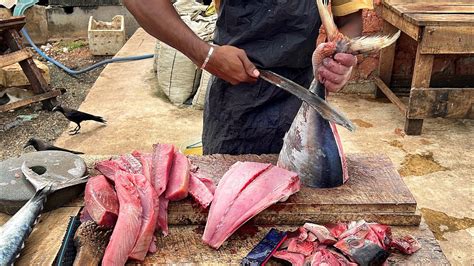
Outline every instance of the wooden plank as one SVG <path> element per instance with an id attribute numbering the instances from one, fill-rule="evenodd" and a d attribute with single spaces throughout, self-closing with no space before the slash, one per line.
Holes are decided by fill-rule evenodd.
<path id="1" fill-rule="evenodd" d="M 415 61 L 414 70 L 412 81 L 411 88 L 422 87 L 429 87 L 430 85 L 431 76 L 434 57 L 435 55 L 421 54 L 421 45 L 418 45 L 417 50 Z M 422 131 L 423 120 L 419 119 L 415 119 L 406 117 L 405 123 L 404 130 L 407 135 L 420 135 Z M 412 108 L 409 100 L 409 104 L 407 109 Z"/>
<path id="2" fill-rule="evenodd" d="M 402 31 L 406 34 L 412 38 L 417 41 L 419 40 L 421 35 L 420 32 L 420 28 L 416 25 L 406 20 L 400 15 L 389 9 L 384 6 L 382 10 L 382 15 L 383 19 Z"/>
<path id="3" fill-rule="evenodd" d="M 15 109 L 36 102 L 38 102 L 53 98 L 58 96 L 61 95 L 61 91 L 57 90 L 53 90 L 47 92 L 30 97 L 22 100 L 0 106 L 0 113 Z"/>
<path id="4" fill-rule="evenodd" d="M 403 12 L 399 7 L 399 6 L 410 5 L 408 4 L 417 5 L 421 7 L 419 8 L 423 8 L 423 5 L 434 5 L 447 6 L 445 5 L 452 6 L 461 6 L 472 5 L 472 1 L 470 0 L 446 1 L 448 0 L 428 0 L 430 1 L 422 0 L 383 0 L 383 3 L 384 7 L 390 8 L 391 10 L 400 15 L 404 13 Z"/>
<path id="5" fill-rule="evenodd" d="M 421 43 L 421 48 L 420 53 L 423 54 L 474 54 L 474 25 L 469 27 L 451 26 L 426 26 Z"/>
<path id="6" fill-rule="evenodd" d="M 430 85 L 431 76 L 434 56 L 429 54 L 422 54 L 422 49 L 420 45 L 418 45 L 415 59 L 414 70 L 411 87 L 414 88 L 425 87 L 429 87 Z"/>
<path id="7" fill-rule="evenodd" d="M 6 19 L 0 19 L 0 33 L 1 33 L 6 30 L 13 29 L 17 30 L 17 31 L 21 30 L 26 23 L 26 17 L 24 16 L 16 16 L 18 17 L 13 17 Z"/>
<path id="8" fill-rule="evenodd" d="M 322 220 L 332 214 L 342 214 L 364 213 L 364 215 L 390 213 L 403 215 L 416 213 L 416 201 L 400 177 L 390 161 L 386 156 L 361 154 L 352 154 L 347 156 L 350 179 L 345 185 L 330 189 L 316 189 L 304 187 L 296 194 L 290 197 L 287 201 L 275 204 L 256 217 L 262 223 L 296 224 L 305 218 L 294 214 L 298 213 L 311 217 L 316 217 L 319 213 Z M 189 156 L 192 163 L 198 167 L 201 175 L 211 177 L 217 182 L 230 166 L 239 161 L 248 161 L 267 162 L 275 164 L 277 160 L 277 155 L 247 156 L 211 155 L 209 156 Z M 175 212 L 182 221 L 187 220 L 198 223 L 202 223 L 202 215 L 196 212 L 191 202 L 171 202 L 170 207 L 170 219 Z M 397 223 L 396 219 L 390 221 Z M 383 193 L 379 193 L 382 188 Z"/>
<path id="9" fill-rule="evenodd" d="M 386 95 L 389 100 L 397 106 L 400 111 L 404 114 L 406 113 L 406 106 L 390 89 L 379 77 L 374 77 L 374 81 L 378 88 Z"/>
<path id="10" fill-rule="evenodd" d="M 407 117 L 413 119 L 417 119 L 437 117 L 452 118 L 465 118 L 474 119 L 473 105 L 474 99 L 474 88 L 412 88 L 410 98 L 409 108 L 407 112 Z"/>
<path id="11" fill-rule="evenodd" d="M 20 258 L 15 263 L 15 265 L 30 265 L 34 262 L 35 265 L 52 265 L 61 245 L 67 226 L 70 216 L 74 216 L 77 215 L 80 208 L 76 207 L 69 207 L 65 208 L 60 208 L 53 211 L 42 214 L 37 225 L 35 226 L 33 231 L 25 243 L 25 248 L 21 251 Z M 10 217 L 10 216 L 0 213 L 0 225 L 3 225 Z"/>
<path id="12" fill-rule="evenodd" d="M 406 20 L 416 25 L 421 26 L 435 26 L 433 25 L 442 26 L 463 26 L 470 27 L 474 26 L 474 14 L 428 14 L 412 13 L 408 13 L 403 15 Z"/>
<path id="13" fill-rule="evenodd" d="M 397 10 L 402 14 L 411 13 L 434 14 L 474 14 L 474 4 L 470 3 L 458 3 L 442 2 L 434 3 L 425 2 L 421 3 L 405 3 L 393 5 L 393 7 Z"/>
<path id="14" fill-rule="evenodd" d="M 230 237 L 219 250 L 215 250 L 204 244 L 201 239 L 203 231 L 203 226 L 170 226 L 170 234 L 166 237 L 158 236 L 157 245 L 157 252 L 146 257 L 143 265 L 171 264 L 180 265 L 187 264 L 198 265 L 202 264 L 209 265 L 239 265 L 241 259 L 247 255 L 250 251 L 264 236 L 269 231 L 271 227 L 267 226 L 245 226 L 237 231 L 234 235 Z M 401 237 L 409 234 L 415 237 L 423 247 L 420 250 L 409 256 L 403 255 L 396 253 L 391 254 L 388 260 L 388 264 L 393 265 L 449 265 L 449 263 L 432 233 L 424 222 L 419 226 L 403 227 L 392 227 L 393 236 Z M 278 226 L 277 229 L 286 231 L 295 230 L 298 226 Z M 272 259 L 268 265 L 281 265 L 277 261 Z M 136 265 L 132 261 L 126 265 Z"/>
<path id="15" fill-rule="evenodd" d="M 379 63 L 378 70 L 378 74 L 381 80 L 390 87 L 393 65 L 395 54 L 396 43 L 395 43 L 381 50 L 380 53 Z M 398 29 L 391 24 L 384 20 L 383 28 L 382 33 L 384 35 L 391 35 L 397 32 Z M 383 95 L 380 90 L 376 90 L 376 99 Z"/>
<path id="16" fill-rule="evenodd" d="M 33 91 L 36 95 L 44 92 L 50 91 L 50 88 L 37 66 L 35 64 L 32 58 L 30 58 L 20 62 L 19 63 L 29 81 Z M 15 51 L 23 49 L 22 38 L 16 30 L 9 30 L 4 32 L 4 36 L 5 40 L 12 51 Z"/>
<path id="17" fill-rule="evenodd" d="M 4 55 L 0 55 L 0 68 L 14 64 L 26 59 L 32 57 L 32 54 L 29 49 L 25 48 L 21 49 L 21 50 L 10 53 Z"/>

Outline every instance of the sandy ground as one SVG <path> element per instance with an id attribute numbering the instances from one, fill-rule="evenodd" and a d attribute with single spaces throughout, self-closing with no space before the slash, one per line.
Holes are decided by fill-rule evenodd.
<path id="1" fill-rule="evenodd" d="M 19 155 L 25 151 L 32 151 L 31 147 L 24 150 L 23 147 L 29 138 L 34 137 L 50 142 L 52 142 L 68 127 L 69 121 L 65 119 L 60 114 L 42 110 L 40 102 L 9 112 L 0 114 L 0 159 L 3 159 Z M 68 75 L 58 68 L 49 64 L 51 79 L 51 84 L 53 88 L 62 88 L 66 89 L 66 93 L 58 97 L 59 101 L 63 104 L 72 108 L 78 108 L 85 98 L 97 78 L 104 67 L 100 67 L 92 71 L 81 75 L 77 78 Z M 91 55 L 86 44 L 82 41 L 64 41 L 53 43 L 46 53 L 72 69 L 79 69 L 104 59 L 107 57 L 97 57 Z M 68 51 L 64 52 L 65 47 Z"/>

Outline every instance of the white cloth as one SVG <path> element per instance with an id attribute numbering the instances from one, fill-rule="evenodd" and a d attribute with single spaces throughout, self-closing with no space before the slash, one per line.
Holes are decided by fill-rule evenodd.
<path id="1" fill-rule="evenodd" d="M 5 6 L 5 7 L 10 9 L 11 8 L 15 5 L 17 4 L 17 0 L 0 0 L 0 7 L 1 5 Z"/>

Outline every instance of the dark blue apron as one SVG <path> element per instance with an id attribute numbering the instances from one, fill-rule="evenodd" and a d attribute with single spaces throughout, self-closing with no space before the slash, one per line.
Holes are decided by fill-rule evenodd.
<path id="1" fill-rule="evenodd" d="M 258 68 L 271 70 L 288 78 L 308 88 L 313 78 L 311 62 L 311 56 L 314 51 L 320 23 L 315 0 L 223 0 L 221 4 L 214 43 L 221 45 L 228 44 L 244 49 L 251 61 L 255 63 Z M 284 135 L 289 128 L 301 104 L 300 100 L 286 92 L 262 80 L 258 80 L 256 84 L 241 84 L 234 86 L 220 78 L 213 78 L 207 93 L 207 100 L 204 112 L 203 147 L 204 154 L 220 153 L 225 154 L 255 154 L 278 153 L 282 146 Z"/>

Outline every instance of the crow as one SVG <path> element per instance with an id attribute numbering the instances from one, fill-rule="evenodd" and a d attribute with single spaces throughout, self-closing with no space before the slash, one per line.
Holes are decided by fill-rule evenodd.
<path id="1" fill-rule="evenodd" d="M 105 124 L 106 124 L 106 122 L 102 117 L 98 116 L 97 116 L 83 112 L 69 108 L 60 106 L 57 106 L 52 109 L 53 113 L 54 111 L 58 111 L 62 113 L 68 120 L 77 124 L 76 128 L 73 129 L 68 132 L 72 135 L 78 134 L 80 130 L 81 126 L 80 124 L 81 122 L 89 120 L 99 122 Z"/>
<path id="2" fill-rule="evenodd" d="M 65 149 L 51 145 L 50 144 L 39 139 L 34 138 L 30 138 L 23 148 L 25 148 L 29 146 L 32 146 L 38 151 L 53 150 L 69 152 L 75 154 L 83 154 L 85 153 L 69 150 Z"/>

